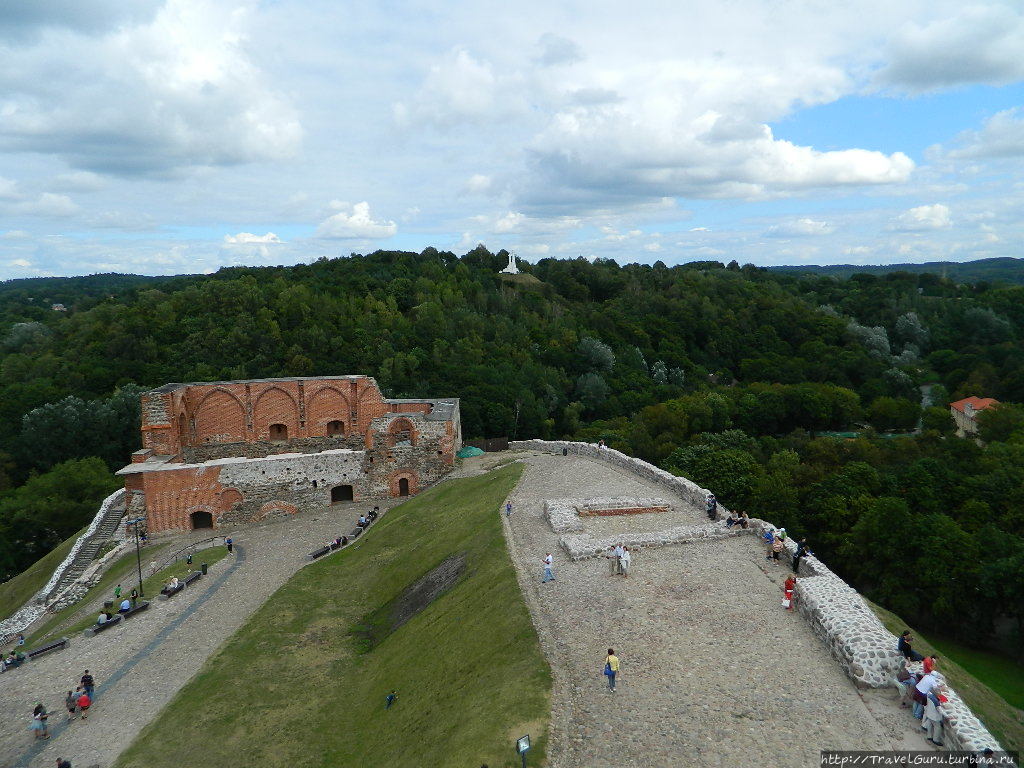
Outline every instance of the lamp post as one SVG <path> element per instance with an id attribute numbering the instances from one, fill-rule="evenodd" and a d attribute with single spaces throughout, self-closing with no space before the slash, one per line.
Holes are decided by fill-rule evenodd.
<path id="1" fill-rule="evenodd" d="M 140 517 L 129 521 L 126 525 L 131 525 L 133 528 L 135 539 L 137 559 L 139 594 L 139 598 L 144 598 L 144 594 L 141 567 L 140 543 L 139 536 L 139 525 L 145 521 L 145 518 Z"/>

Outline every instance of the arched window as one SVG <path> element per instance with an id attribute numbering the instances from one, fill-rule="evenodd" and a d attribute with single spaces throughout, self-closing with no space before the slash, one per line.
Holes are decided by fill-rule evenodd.
<path id="1" fill-rule="evenodd" d="M 349 501 L 353 501 L 354 498 L 353 485 L 342 485 L 332 488 L 331 493 L 331 503 L 336 503 Z"/>
<path id="2" fill-rule="evenodd" d="M 213 519 L 211 513 L 206 511 L 195 511 L 190 516 L 191 525 L 192 529 L 198 529 L 213 528 Z"/>
<path id="3" fill-rule="evenodd" d="M 269 427 L 269 436 L 271 441 L 286 441 L 288 438 L 288 429 L 286 425 L 282 424 L 271 424 Z"/>
<path id="4" fill-rule="evenodd" d="M 416 444 L 416 437 L 415 430 L 411 421 L 405 418 L 394 419 L 388 428 L 388 446 L 395 447 L 412 446 Z"/>
<path id="5" fill-rule="evenodd" d="M 328 436 L 334 436 L 343 437 L 345 434 L 345 427 L 344 422 L 338 420 L 327 422 L 326 431 Z"/>

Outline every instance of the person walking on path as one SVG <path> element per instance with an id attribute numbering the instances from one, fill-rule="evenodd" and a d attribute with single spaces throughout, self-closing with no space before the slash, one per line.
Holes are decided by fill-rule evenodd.
<path id="1" fill-rule="evenodd" d="M 92 697 L 90 696 L 84 691 L 80 691 L 77 703 L 83 720 L 87 718 L 89 709 L 92 703 Z"/>
<path id="2" fill-rule="evenodd" d="M 606 659 L 604 673 L 608 679 L 608 684 L 610 692 L 615 692 L 616 678 L 620 668 L 620 663 L 618 657 L 616 656 L 613 648 L 609 648 Z"/>
<path id="3" fill-rule="evenodd" d="M 506 517 L 510 517 L 512 513 L 512 505 L 510 501 L 506 503 L 505 507 L 505 511 Z"/>
<path id="4" fill-rule="evenodd" d="M 33 711 L 33 719 L 29 729 L 34 732 L 36 740 L 49 738 L 48 728 L 47 724 L 48 714 L 46 708 L 38 701 Z"/>
<path id="5" fill-rule="evenodd" d="M 95 682 L 93 676 L 88 672 L 90 671 L 86 669 L 80 681 L 83 689 L 90 699 L 94 698 Z"/>
<path id="6" fill-rule="evenodd" d="M 552 572 L 553 556 L 549 551 L 543 559 L 543 563 L 544 573 L 542 583 L 546 583 L 555 579 Z"/>
<path id="7" fill-rule="evenodd" d="M 386 697 L 386 701 L 385 708 L 386 710 L 390 709 L 397 699 L 397 694 L 395 690 L 392 690 Z"/>
<path id="8" fill-rule="evenodd" d="M 122 592 L 122 585 L 118 584 L 115 588 L 114 593 L 115 600 L 118 601 L 120 600 Z"/>
<path id="9" fill-rule="evenodd" d="M 73 692 L 69 690 L 66 697 L 65 704 L 68 714 L 68 722 L 72 721 L 76 718 L 77 712 L 77 698 Z"/>
<path id="10" fill-rule="evenodd" d="M 224 540 L 226 545 L 228 554 L 231 554 L 233 551 L 233 542 L 232 538 L 228 537 Z"/>
<path id="11" fill-rule="evenodd" d="M 623 547 L 623 553 L 620 559 L 620 566 L 623 577 L 628 577 L 629 572 L 631 565 L 631 554 L 628 547 Z"/>
<path id="12" fill-rule="evenodd" d="M 792 575 L 787 578 L 784 584 L 784 590 L 783 607 L 788 610 L 793 610 L 793 595 L 796 583 L 796 577 Z"/>

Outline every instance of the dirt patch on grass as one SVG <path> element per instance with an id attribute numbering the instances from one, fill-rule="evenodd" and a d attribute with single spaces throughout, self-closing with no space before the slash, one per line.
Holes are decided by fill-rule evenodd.
<path id="1" fill-rule="evenodd" d="M 459 553 L 450 556 L 407 587 L 396 597 L 364 616 L 352 629 L 350 633 L 354 638 L 357 652 L 364 653 L 371 651 L 387 637 L 429 606 L 432 602 L 455 586 L 465 571 L 466 563 L 466 553 Z"/>

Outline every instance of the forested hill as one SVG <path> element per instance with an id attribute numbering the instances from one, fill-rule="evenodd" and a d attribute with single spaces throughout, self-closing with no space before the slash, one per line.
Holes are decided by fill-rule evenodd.
<path id="1" fill-rule="evenodd" d="M 858 274 L 886 275 L 896 272 L 906 272 L 915 274 L 930 273 L 944 277 L 959 283 L 1000 282 L 1015 284 L 1024 284 L 1024 258 L 999 257 L 963 262 L 935 262 L 874 265 L 788 265 L 768 268 L 773 271 L 791 273 L 810 273 L 845 278 Z"/>
<path id="2" fill-rule="evenodd" d="M 498 274 L 507 258 L 480 247 L 461 258 L 431 249 L 417 253 L 380 252 L 289 267 L 224 269 L 213 275 L 161 279 L 114 276 L 6 284 L 0 292 L 0 575 L 15 573 L 82 525 L 90 505 L 115 485 L 106 470 L 126 462 L 138 439 L 137 392 L 168 382 L 358 373 L 372 375 L 391 397 L 458 396 L 465 436 L 576 437 L 607 442 L 714 488 L 724 502 L 809 534 L 817 550 L 858 586 L 904 615 L 928 623 L 966 614 L 991 627 L 998 613 L 1024 622 L 1024 603 L 1002 591 L 1024 581 L 1024 446 L 1018 409 L 1005 407 L 984 427 L 988 448 L 952 436 L 947 401 L 966 394 L 1024 402 L 1024 287 L 962 284 L 933 274 L 858 275 L 846 281 L 709 262 L 675 267 L 548 259 L 522 268 L 537 280 L 512 280 Z M 925 587 L 908 590 L 905 568 L 893 573 L 894 562 L 912 563 Z M 860 430 L 856 441 L 813 436 L 823 430 Z M 874 431 L 912 431 L 923 418 L 923 431 L 903 438 L 878 439 Z M 925 383 L 937 407 L 921 412 L 919 387 Z M 65 304 L 67 312 L 55 311 L 41 298 Z M 960 554 L 946 559 L 952 541 Z M 947 587 L 953 572 L 960 591 Z"/>

